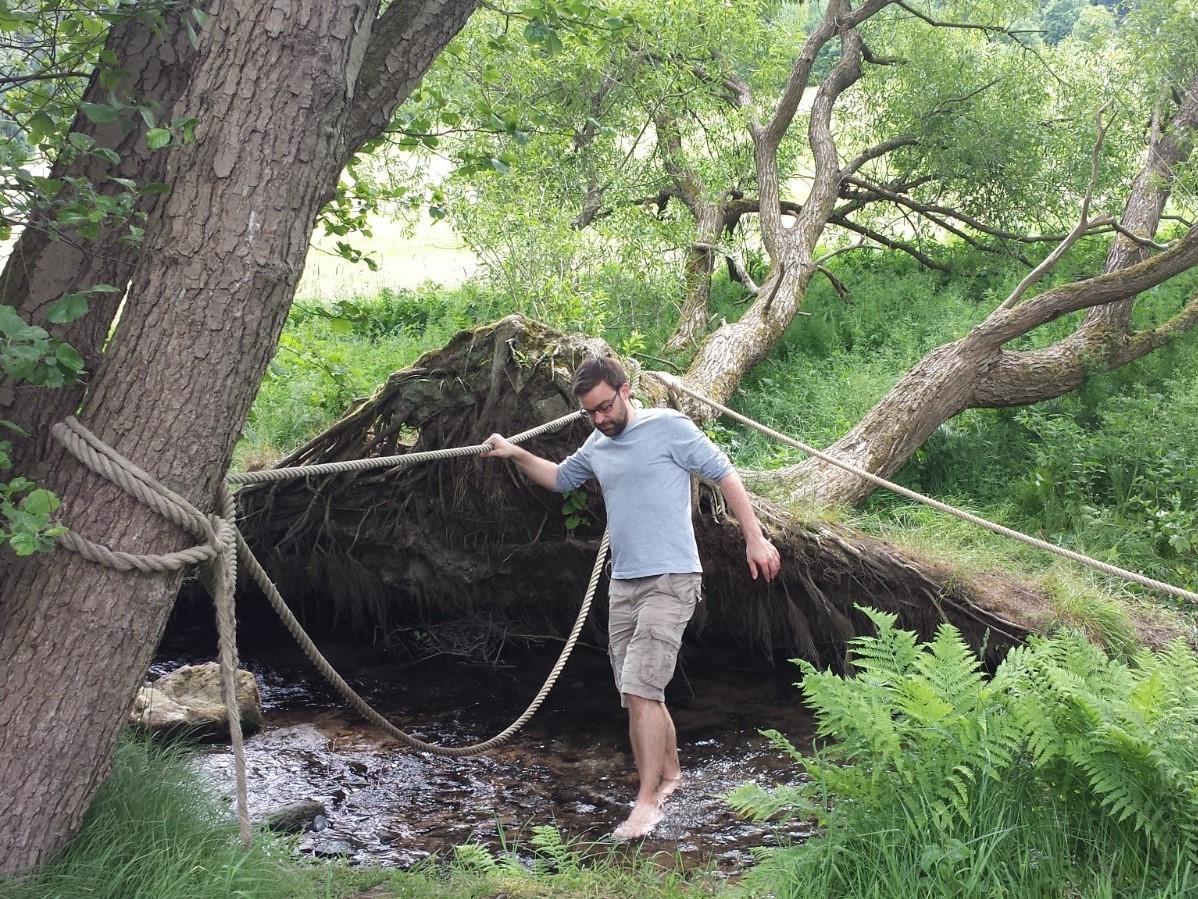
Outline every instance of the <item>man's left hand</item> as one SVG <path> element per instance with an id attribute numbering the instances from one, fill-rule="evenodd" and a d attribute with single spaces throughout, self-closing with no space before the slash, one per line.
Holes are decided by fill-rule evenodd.
<path id="1" fill-rule="evenodd" d="M 779 573 L 781 562 L 780 554 L 776 547 L 762 536 L 761 538 L 747 541 L 746 546 L 746 557 L 752 577 L 755 581 L 760 573 L 768 583 Z"/>

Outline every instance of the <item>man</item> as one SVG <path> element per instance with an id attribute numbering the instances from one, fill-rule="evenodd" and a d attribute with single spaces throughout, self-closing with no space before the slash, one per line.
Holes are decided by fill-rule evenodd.
<path id="1" fill-rule="evenodd" d="M 753 578 L 773 579 L 780 567 L 780 554 L 763 534 L 741 480 L 725 454 L 682 413 L 665 409 L 638 410 L 632 406 L 627 375 L 617 361 L 591 355 L 576 368 L 572 388 L 595 429 L 581 447 L 560 464 L 539 457 L 495 434 L 488 438 L 489 457 L 510 459 L 535 483 L 560 493 L 575 489 L 594 476 L 604 493 L 612 556 L 609 602 L 609 653 L 622 704 L 629 711 L 629 733 L 640 784 L 633 811 L 612 835 L 620 840 L 646 837 L 662 819 L 662 803 L 679 785 L 682 777 L 674 725 L 664 702 L 664 689 L 673 674 L 683 633 L 700 598 L 701 570 L 692 521 L 690 478 L 692 470 L 718 483 L 745 536 L 747 561 Z"/>

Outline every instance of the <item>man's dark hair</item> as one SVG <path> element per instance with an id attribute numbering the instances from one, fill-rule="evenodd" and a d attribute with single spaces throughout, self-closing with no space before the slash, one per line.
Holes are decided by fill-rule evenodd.
<path id="1" fill-rule="evenodd" d="M 627 376 L 625 370 L 615 359 L 593 355 L 584 359 L 575 369 L 572 387 L 573 392 L 576 397 L 588 392 L 602 382 L 617 390 L 627 382 Z"/>

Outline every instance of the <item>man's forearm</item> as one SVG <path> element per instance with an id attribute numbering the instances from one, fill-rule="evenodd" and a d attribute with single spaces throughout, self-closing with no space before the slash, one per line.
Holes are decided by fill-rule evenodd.
<path id="1" fill-rule="evenodd" d="M 760 575 L 768 582 L 780 571 L 781 561 L 779 552 L 765 537 L 748 495 L 737 473 L 734 471 L 719 481 L 722 493 L 744 533 L 746 544 L 746 557 L 751 575 L 755 579 Z"/>
<path id="2" fill-rule="evenodd" d="M 763 533 L 748 495 L 738 474 L 734 471 L 718 482 L 727 503 L 745 534 L 746 538 L 763 539 Z"/>
<path id="3" fill-rule="evenodd" d="M 495 458 L 508 458 L 535 483 L 549 490 L 555 490 L 558 465 L 534 454 L 498 435 L 493 435 L 487 440 L 494 448 L 488 455 Z"/>

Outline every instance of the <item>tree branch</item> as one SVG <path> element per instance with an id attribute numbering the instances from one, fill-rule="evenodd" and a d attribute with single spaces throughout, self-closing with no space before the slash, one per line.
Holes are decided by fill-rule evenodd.
<path id="1" fill-rule="evenodd" d="M 434 59 L 463 26 L 478 4 L 476 0 L 396 0 L 374 21 L 364 54 L 341 149 L 342 157 L 347 160 L 365 142 L 383 131 L 400 103 L 407 98 Z"/>
<path id="2" fill-rule="evenodd" d="M 1025 276 L 1003 303 L 998 307 L 999 311 L 1008 309 L 1017 304 L 1028 289 L 1054 267 L 1067 250 L 1080 238 L 1097 226 L 1111 223 L 1111 217 L 1104 215 L 1093 220 L 1089 219 L 1089 208 L 1097 182 L 1100 166 L 1100 152 L 1110 122 L 1104 122 L 1104 115 L 1111 105 L 1109 101 L 1096 112 L 1096 138 L 1092 149 L 1091 158 L 1090 176 L 1079 214 L 1079 221 L 1066 237 L 1044 260 Z"/>
<path id="3" fill-rule="evenodd" d="M 1039 29 L 1011 29 L 998 26 L 974 23 L 946 21 L 937 20 L 900 0 L 895 4 L 910 15 L 933 27 L 969 30 L 979 30 L 985 32 L 1004 35 L 1018 41 L 1018 35 L 1025 34 L 1039 34 L 1043 32 Z"/>
<path id="4" fill-rule="evenodd" d="M 913 135 L 902 135 L 865 149 L 850 160 L 841 168 L 841 179 L 845 180 L 867 163 L 882 157 L 904 146 L 913 146 L 919 144 L 919 139 Z"/>
<path id="5" fill-rule="evenodd" d="M 1094 277 L 1052 288 L 1024 303 L 998 310 L 971 331 L 971 335 L 984 342 L 1001 345 L 1065 314 L 1130 299 L 1198 264 L 1198 227 L 1189 230 L 1166 251 L 1129 267 L 1103 273 Z"/>
<path id="6" fill-rule="evenodd" d="M 947 273 L 951 271 L 949 267 L 928 256 L 922 251 L 906 241 L 890 237 L 882 233 L 856 223 L 849 219 L 834 215 L 829 218 L 830 223 L 868 239 L 879 245 L 908 254 L 917 260 L 922 265 L 930 269 Z"/>

